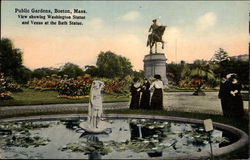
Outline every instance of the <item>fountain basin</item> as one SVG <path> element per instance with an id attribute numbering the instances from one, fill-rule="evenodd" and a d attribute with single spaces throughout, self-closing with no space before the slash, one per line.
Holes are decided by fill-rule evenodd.
<path id="1" fill-rule="evenodd" d="M 229 153 L 242 147 L 248 143 L 248 138 L 247 134 L 240 130 L 234 127 L 218 123 L 213 123 L 215 129 L 216 129 L 230 133 L 234 138 L 234 142 L 226 146 L 214 149 L 213 152 L 214 156 L 217 156 Z M 144 115 L 126 115 L 114 114 L 111 114 L 103 116 L 108 119 L 118 120 L 131 119 L 147 119 L 160 121 L 164 121 L 176 123 L 195 124 L 202 125 L 203 121 L 201 120 L 191 119 L 176 117 L 160 116 Z M 157 152 L 153 154 L 160 154 L 158 155 L 153 155 L 157 157 L 149 157 L 151 156 L 146 157 L 143 155 L 141 155 L 137 157 L 119 157 L 122 158 L 130 158 L 153 159 L 157 158 L 162 159 L 201 159 L 210 157 L 210 152 L 211 151 L 207 150 L 206 151 L 196 152 L 192 152 L 187 154 L 183 153 L 173 154 L 161 154 Z M 25 117 L 5 119 L 0 120 L 1 123 L 5 122 L 24 121 L 48 121 L 57 120 L 62 118 L 79 119 L 83 117 L 86 117 L 86 115 L 55 115 L 53 116 L 43 116 Z M 78 154 L 78 157 L 71 152 L 72 153 L 67 153 L 71 156 L 64 158 L 83 158 L 79 155 L 83 156 L 83 154 Z M 48 152 L 46 157 L 38 157 L 41 158 L 56 158 L 56 157 L 49 157 L 49 152 Z M 73 131 L 67 131 L 65 132 L 70 132 L 71 136 L 77 134 Z M 126 134 L 125 132 L 123 136 L 118 137 L 118 140 L 123 138 Z M 122 151 L 117 154 L 121 154 L 118 157 L 123 155 Z M 66 136 L 60 135 L 65 139 L 68 137 L 65 135 Z M 62 158 L 58 155 L 54 155 L 58 158 Z M 113 155 L 112 158 L 113 158 L 117 159 L 118 158 Z M 123 125 L 119 124 L 118 126 L 120 127 Z M 103 158 L 111 158 L 107 157 L 103 156 Z M 127 127 L 127 129 L 126 128 L 128 134 L 129 132 Z M 61 152 L 62 156 L 65 153 Z M 129 153 L 132 154 L 137 154 L 135 153 Z M 150 153 L 148 154 L 152 154 L 154 153 Z M 31 158 L 33 157 L 29 157 L 27 158 Z M 24 150 L 21 151 L 24 152 Z M 113 137 L 108 137 L 111 138 Z"/>

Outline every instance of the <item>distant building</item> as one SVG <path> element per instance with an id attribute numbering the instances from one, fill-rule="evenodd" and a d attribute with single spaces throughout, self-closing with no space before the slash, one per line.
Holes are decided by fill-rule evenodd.
<path id="1" fill-rule="evenodd" d="M 249 55 L 247 54 L 243 54 L 245 55 L 232 56 L 229 58 L 233 58 L 239 60 L 245 61 L 249 61 Z"/>

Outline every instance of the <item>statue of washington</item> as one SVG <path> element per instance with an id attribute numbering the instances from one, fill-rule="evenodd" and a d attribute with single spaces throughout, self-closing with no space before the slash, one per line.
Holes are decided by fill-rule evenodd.
<path id="1" fill-rule="evenodd" d="M 154 23 L 150 26 L 149 31 L 150 32 L 152 32 L 148 35 L 147 46 L 150 46 L 150 54 L 152 54 L 152 48 L 155 44 L 155 53 L 157 53 L 157 42 L 161 42 L 162 44 L 162 49 L 164 49 L 164 40 L 163 42 L 162 37 L 164 33 L 165 29 L 168 26 L 160 26 L 157 24 L 157 20 L 155 18 L 152 22 Z"/>

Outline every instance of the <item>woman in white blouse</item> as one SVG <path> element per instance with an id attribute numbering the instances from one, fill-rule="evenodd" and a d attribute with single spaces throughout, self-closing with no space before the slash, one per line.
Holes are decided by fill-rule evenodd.
<path id="1" fill-rule="evenodd" d="M 161 79 L 161 76 L 160 75 L 156 75 L 154 76 L 155 80 L 151 85 L 149 89 L 154 89 L 153 94 L 151 100 L 150 108 L 153 109 L 158 110 L 162 110 L 163 108 L 163 83 Z"/>

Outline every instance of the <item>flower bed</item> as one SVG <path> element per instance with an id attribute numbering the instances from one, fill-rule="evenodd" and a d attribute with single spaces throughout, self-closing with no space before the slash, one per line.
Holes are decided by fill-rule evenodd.
<path id="1" fill-rule="evenodd" d="M 48 77 L 40 79 L 35 78 L 31 81 L 28 82 L 27 86 L 32 89 L 37 89 L 42 91 L 49 90 L 56 90 L 57 87 L 60 82 L 60 79 L 58 78 L 53 78 Z"/>
<path id="2" fill-rule="evenodd" d="M 84 76 L 76 79 L 71 78 L 69 79 L 65 79 L 60 81 L 56 89 L 57 89 L 59 96 L 59 97 L 68 98 L 82 98 L 84 96 L 88 95 L 89 93 L 92 81 L 92 78 L 88 76 Z"/>
<path id="3" fill-rule="evenodd" d="M 6 100 L 14 98 L 10 95 L 13 94 L 10 92 L 13 92 L 22 91 L 20 87 L 21 86 L 16 83 L 11 79 L 7 77 L 5 77 L 3 73 L 0 73 L 0 100 Z"/>
<path id="4" fill-rule="evenodd" d="M 97 79 L 103 81 L 105 85 L 104 89 L 104 93 L 111 94 L 124 94 L 128 93 L 131 82 L 132 81 L 130 76 L 123 78 L 125 79 L 121 79 L 115 78 L 116 79 L 98 78 L 92 78 L 90 75 L 86 74 L 75 79 L 73 78 L 67 78 L 67 76 L 64 76 L 64 80 L 59 77 L 48 77 L 40 79 L 35 78 L 27 84 L 28 88 L 35 89 L 42 91 L 55 90 L 58 92 L 58 97 L 63 98 L 83 98 L 89 95 L 91 85 L 94 79 Z"/>

